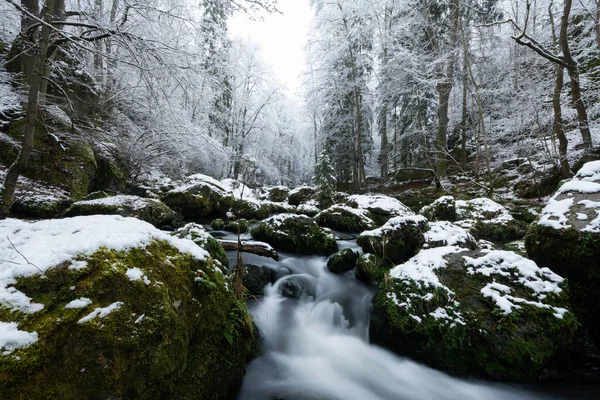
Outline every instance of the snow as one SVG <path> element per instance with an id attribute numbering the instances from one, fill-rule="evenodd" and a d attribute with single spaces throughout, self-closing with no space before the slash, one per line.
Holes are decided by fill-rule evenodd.
<path id="1" fill-rule="evenodd" d="M 450 254 L 468 251 L 457 246 L 445 246 L 437 248 L 423 250 L 404 264 L 399 265 L 393 268 L 390 272 L 390 277 L 402 280 L 408 280 L 413 281 L 422 287 L 440 287 L 444 288 L 451 293 L 450 289 L 444 287 L 434 272 L 435 269 L 445 268 L 447 264 L 444 257 Z"/>
<path id="2" fill-rule="evenodd" d="M 335 215 L 341 215 L 342 211 L 350 213 L 360 218 L 361 221 L 366 225 L 370 227 L 375 226 L 374 222 L 368 215 L 368 211 L 365 209 L 358 209 L 339 204 L 337 204 L 325 210 L 318 214 L 315 218 L 319 218 L 320 215 L 324 213 Z"/>
<path id="3" fill-rule="evenodd" d="M 147 207 L 149 200 L 141 197 L 129 195 L 117 195 L 104 198 L 97 199 L 77 202 L 73 205 L 78 205 L 87 206 L 85 205 L 94 206 L 121 207 L 126 205 L 130 207 L 134 210 L 140 210 Z"/>
<path id="4" fill-rule="evenodd" d="M 5 354 L 15 349 L 25 347 L 37 342 L 38 338 L 37 332 L 29 332 L 18 330 L 18 324 L 13 322 L 0 322 L 0 350 L 5 350 Z"/>
<path id="5" fill-rule="evenodd" d="M 584 181 L 591 181 L 596 182 L 600 181 L 600 160 L 596 161 L 592 161 L 587 163 L 582 166 L 578 172 L 575 177 L 580 179 Z"/>
<path id="6" fill-rule="evenodd" d="M 521 307 L 511 302 L 506 294 L 510 294 L 511 290 L 508 286 L 494 282 L 488 284 L 483 288 L 481 290 L 482 295 L 485 297 L 491 298 L 502 311 L 506 314 L 510 314 L 514 308 L 515 309 L 521 308 Z"/>
<path id="7" fill-rule="evenodd" d="M 125 274 L 128 277 L 130 281 L 138 281 L 143 280 L 143 281 L 146 285 L 150 285 L 150 281 L 141 269 L 135 267 L 127 270 Z"/>
<path id="8" fill-rule="evenodd" d="M 189 253 L 198 260 L 209 257 L 207 252 L 190 240 L 176 238 L 141 220 L 109 215 L 88 216 L 33 222 L 11 219 L 0 220 L 0 293 L 0 301 L 24 312 L 32 313 L 43 309 L 43 304 L 32 303 L 30 299 L 12 286 L 16 283 L 16 278 L 38 274 L 57 265 L 72 261 L 75 257 L 92 254 L 103 247 L 119 251 L 146 246 L 154 240 L 163 240 L 185 253 Z"/>
<path id="9" fill-rule="evenodd" d="M 65 305 L 66 310 L 67 309 L 76 309 L 83 308 L 93 303 L 91 299 L 83 297 L 78 299 L 72 301 Z"/>
<path id="10" fill-rule="evenodd" d="M 348 198 L 350 203 L 354 203 L 360 209 L 368 209 L 366 210 L 380 209 L 389 213 L 395 216 L 403 216 L 414 215 L 414 213 L 406 206 L 398 200 L 388 196 L 377 194 L 370 195 L 353 195 Z"/>
<path id="11" fill-rule="evenodd" d="M 600 192 L 600 183 L 593 182 L 587 181 L 572 180 L 567 182 L 561 186 L 557 193 L 560 194 L 570 192 L 577 192 L 585 194 L 597 193 Z"/>
<path id="12" fill-rule="evenodd" d="M 457 215 L 459 219 L 465 220 L 467 223 L 473 221 L 484 221 L 494 223 L 506 223 L 514 219 L 505 207 L 488 198 L 476 198 L 476 199 L 464 201 L 460 200 L 455 201 Z"/>
<path id="13" fill-rule="evenodd" d="M 196 175 L 191 175 L 185 178 L 184 182 L 179 186 L 168 192 L 171 193 L 178 193 L 185 192 L 196 186 L 200 185 L 209 187 L 220 195 L 224 195 L 228 194 L 225 188 L 223 188 L 221 182 L 209 176 L 201 174 L 194 174 Z"/>
<path id="14" fill-rule="evenodd" d="M 425 233 L 425 240 L 429 245 L 439 243 L 444 246 L 452 246 L 471 242 L 475 243 L 475 240 L 471 234 L 466 230 L 448 221 L 441 221 L 437 222 L 430 222 L 429 224 L 430 230 Z"/>
<path id="15" fill-rule="evenodd" d="M 535 262 L 510 251 L 494 250 L 479 258 L 473 258 L 464 256 L 469 273 L 473 274 L 477 273 L 488 277 L 494 274 L 510 277 L 532 290 L 535 296 L 539 297 L 548 293 L 561 293 L 562 289 L 558 286 L 564 279 L 547 268 L 539 268 Z M 514 279 L 517 274 L 518 278 Z"/>
<path id="16" fill-rule="evenodd" d="M 104 318 L 110 314 L 114 311 L 119 310 L 124 303 L 122 302 L 115 302 L 104 308 L 97 308 L 88 315 L 82 318 L 78 322 L 78 324 L 82 324 L 91 321 L 97 317 Z"/>
<path id="17" fill-rule="evenodd" d="M 360 236 L 381 237 L 389 233 L 397 230 L 407 224 L 415 224 L 417 225 L 422 222 L 425 223 L 429 220 L 423 216 L 419 215 L 414 215 L 412 216 L 404 216 L 394 217 L 388 220 L 382 227 L 372 230 L 362 232 Z"/>
<path id="18" fill-rule="evenodd" d="M 548 226 L 555 229 L 571 228 L 569 227 L 567 215 L 574 203 L 574 198 L 566 198 L 568 199 L 558 200 L 551 199 L 542 212 L 542 215 L 538 222 L 539 225 Z"/>

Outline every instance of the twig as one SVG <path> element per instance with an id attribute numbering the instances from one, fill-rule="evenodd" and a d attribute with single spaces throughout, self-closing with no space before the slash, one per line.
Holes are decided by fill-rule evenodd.
<path id="1" fill-rule="evenodd" d="M 9 237 L 8 235 L 7 238 L 7 239 L 15 251 L 24 258 L 28 265 L 32 265 L 33 266 L 40 271 L 41 274 L 44 275 L 44 272 L 36 265 L 30 262 L 16 247 L 12 242 Z"/>

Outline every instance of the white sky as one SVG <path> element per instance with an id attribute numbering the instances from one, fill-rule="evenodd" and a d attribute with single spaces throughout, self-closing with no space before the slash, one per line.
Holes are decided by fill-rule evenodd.
<path id="1" fill-rule="evenodd" d="M 243 15 L 236 15 L 229 21 L 229 30 L 232 37 L 239 37 L 256 42 L 262 47 L 263 58 L 271 65 L 278 78 L 289 87 L 291 93 L 295 93 L 299 87 L 299 77 L 304 66 L 304 49 L 307 39 L 312 13 L 307 0 L 279 0 L 278 8 L 283 14 L 264 15 L 262 20 L 252 21 Z"/>

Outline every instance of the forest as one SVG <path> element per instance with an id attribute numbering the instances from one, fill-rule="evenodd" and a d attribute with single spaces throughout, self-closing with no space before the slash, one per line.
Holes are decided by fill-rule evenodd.
<path id="1" fill-rule="evenodd" d="M 265 399 L 591 399 L 600 395 L 600 45 L 600 0 L 0 0 L 0 398 Z M 285 13 L 290 3 L 302 3 L 310 17 L 301 73 L 290 87 L 260 41 L 231 33 L 242 18 L 256 24 Z M 294 42 L 300 33 L 284 29 L 269 34 Z"/>

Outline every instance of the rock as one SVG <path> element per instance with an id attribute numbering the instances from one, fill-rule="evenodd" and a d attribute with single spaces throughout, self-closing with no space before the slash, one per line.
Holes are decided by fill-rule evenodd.
<path id="1" fill-rule="evenodd" d="M 120 150 L 115 144 L 106 142 L 93 143 L 93 149 L 96 162 L 98 168 L 90 185 L 89 191 L 107 190 L 115 192 L 124 192 L 127 186 L 131 172 L 127 162 Z"/>
<path id="2" fill-rule="evenodd" d="M 414 215 L 414 212 L 409 208 L 398 200 L 389 196 L 378 194 L 372 194 L 368 195 L 353 195 L 348 197 L 348 203 L 351 207 L 369 211 L 370 217 L 380 226 L 393 217 L 401 217 Z"/>
<path id="3" fill-rule="evenodd" d="M 326 227 L 334 230 L 353 233 L 375 228 L 375 223 L 369 216 L 369 212 L 365 210 L 362 210 L 342 205 L 334 205 L 316 215 L 314 219 L 321 226 Z"/>
<path id="4" fill-rule="evenodd" d="M 284 186 L 279 186 L 269 189 L 268 195 L 268 199 L 273 202 L 280 203 L 285 202 L 288 200 L 289 188 Z"/>
<path id="5" fill-rule="evenodd" d="M 477 248 L 477 242 L 473 236 L 466 230 L 448 221 L 441 221 L 437 222 L 431 222 L 428 224 L 429 228 L 425 233 L 425 237 L 426 247 L 430 248 L 446 246 L 457 246 L 473 250 Z"/>
<path id="6" fill-rule="evenodd" d="M 468 229 L 473 236 L 477 239 L 482 239 L 499 242 L 503 242 L 521 239 L 525 236 L 527 224 L 521 221 L 515 220 L 506 208 L 490 199 L 486 198 L 478 198 L 466 201 L 460 200 L 456 200 L 451 196 L 445 196 L 440 198 L 430 205 L 421 209 L 421 213 L 427 217 L 437 221 L 447 220 L 453 222 L 463 228 Z"/>
<path id="7" fill-rule="evenodd" d="M 296 300 L 300 300 L 304 297 L 311 296 L 314 291 L 310 281 L 301 276 L 295 275 L 284 277 L 278 287 L 279 293 L 284 297 Z"/>
<path id="8" fill-rule="evenodd" d="M 234 233 L 246 233 L 249 229 L 250 225 L 248 221 L 247 220 L 243 218 L 235 221 L 228 221 L 224 228 L 222 228 L 226 231 Z"/>
<path id="9" fill-rule="evenodd" d="M 308 202 L 298 205 L 296 212 L 299 214 L 305 215 L 310 217 L 314 217 L 315 216 L 321 211 L 318 207 L 317 201 L 313 200 L 309 200 Z"/>
<path id="10" fill-rule="evenodd" d="M 526 249 L 525 248 L 525 244 L 523 240 L 517 240 L 519 241 L 514 241 L 507 243 L 504 244 L 502 248 L 507 251 L 511 251 L 523 257 L 527 257 Z"/>
<path id="11" fill-rule="evenodd" d="M 454 197 L 450 196 L 444 196 L 439 198 L 429 205 L 424 207 L 419 212 L 431 221 L 448 221 L 452 222 L 457 221 L 458 217 L 456 209 L 456 205 Z"/>
<path id="12" fill-rule="evenodd" d="M 302 215 L 284 214 L 279 214 L 264 220 L 251 230 L 252 237 L 256 240 L 267 242 L 277 249 L 293 253 L 312 255 L 322 255 L 327 256 L 337 251 L 337 244 L 332 234 L 327 232 L 322 229 L 310 218 Z"/>
<path id="13" fill-rule="evenodd" d="M 186 178 L 182 184 L 169 191 L 162 197 L 162 201 L 174 210 L 180 213 L 186 219 L 198 219 L 203 218 L 219 210 L 221 198 L 227 195 L 227 192 L 221 187 L 219 182 L 212 178 L 201 174 L 196 174 Z"/>
<path id="14" fill-rule="evenodd" d="M 203 226 L 195 223 L 189 223 L 171 234 L 181 239 L 186 239 L 191 240 L 199 246 L 205 249 L 213 259 L 217 260 L 220 264 L 226 268 L 228 267 L 228 258 L 226 252 L 217 239 L 212 236 Z"/>
<path id="15" fill-rule="evenodd" d="M 220 198 L 218 211 L 220 215 L 229 217 L 230 213 L 236 218 L 243 218 L 253 220 L 260 220 L 269 217 L 269 209 L 261 204 L 247 200 L 242 200 L 234 198 L 233 196 L 228 195 Z"/>
<path id="16" fill-rule="evenodd" d="M 346 272 L 351 270 L 355 268 L 358 257 L 358 253 L 353 251 L 352 249 L 345 249 L 340 252 L 333 255 L 327 262 L 327 266 L 330 271 L 337 274 Z"/>
<path id="17" fill-rule="evenodd" d="M 211 227 L 215 230 L 223 230 L 225 226 L 225 221 L 222 219 L 219 218 L 214 220 L 211 223 Z"/>
<path id="18" fill-rule="evenodd" d="M 589 329 L 595 343 L 600 346 L 600 264 L 600 161 L 594 161 L 584 165 L 572 180 L 562 185 L 545 207 L 539 220 L 530 226 L 525 241 L 528 256 L 541 266 L 547 267 L 568 279 L 574 311 L 585 327 Z"/>
<path id="19" fill-rule="evenodd" d="M 159 200 L 149 199 L 134 196 L 122 195 L 94 199 L 74 203 L 64 214 L 69 217 L 99 214 L 110 215 L 120 215 L 126 217 L 134 217 L 150 223 L 157 227 L 173 226 L 178 224 L 181 218 L 180 216 Z"/>
<path id="20" fill-rule="evenodd" d="M 83 133 L 78 131 L 74 132 L 69 120 L 62 121 L 63 112 L 55 106 L 45 108 L 41 113 L 44 119 L 44 124 L 40 118 L 36 121 L 34 141 L 34 150 L 27 166 L 22 175 L 27 178 L 62 188 L 67 191 L 73 200 L 79 200 L 86 196 L 98 171 L 98 167 L 93 150 Z M 11 123 L 8 128 L 8 135 L 0 134 L 0 164 L 11 165 L 17 157 L 21 147 L 20 143 L 22 135 L 23 119 L 19 119 Z"/>
<path id="21" fill-rule="evenodd" d="M 452 374 L 484 377 L 506 381 L 526 382 L 536 380 L 555 353 L 570 344 L 577 326 L 574 315 L 565 308 L 567 304 L 566 282 L 547 268 L 540 268 L 532 261 L 508 251 L 471 251 L 455 246 L 424 250 L 407 262 L 392 269 L 386 282 L 380 285 L 374 297 L 370 322 L 370 337 L 372 342 Z"/>
<path id="22" fill-rule="evenodd" d="M 553 167 L 547 172 L 539 172 L 535 171 L 532 176 L 527 179 L 523 179 L 514 186 L 514 191 L 516 192 L 517 196 L 526 199 L 530 199 L 543 197 L 552 194 L 557 188 L 563 178 L 563 177 L 560 171 L 557 167 Z"/>
<path id="23" fill-rule="evenodd" d="M 392 264 L 386 261 L 376 254 L 363 254 L 358 259 L 356 264 L 355 273 L 356 279 L 369 284 L 376 284 L 383 280 L 386 274 L 392 266 Z"/>
<path id="24" fill-rule="evenodd" d="M 316 189 L 312 187 L 305 186 L 294 189 L 289 192 L 289 196 L 288 201 L 290 205 L 297 206 L 301 204 L 301 203 L 305 203 L 313 197 L 316 193 Z"/>
<path id="25" fill-rule="evenodd" d="M 251 294 L 255 296 L 262 296 L 264 293 L 264 288 L 267 284 L 275 282 L 275 275 L 274 271 L 267 267 L 263 266 L 259 266 L 251 264 L 245 264 L 246 270 L 244 281 L 244 285 L 247 290 Z"/>
<path id="26" fill-rule="evenodd" d="M 374 230 L 362 232 L 357 241 L 365 253 L 374 253 L 394 263 L 404 262 L 417 253 L 419 249 L 423 247 L 425 240 L 424 233 L 427 229 L 427 219 L 422 216 L 410 216 L 406 217 L 395 217 L 391 219 L 384 225 L 380 228 Z"/>
<path id="27" fill-rule="evenodd" d="M 0 398 L 55 398 L 66 399 L 176 398 L 185 399 L 229 398 L 234 396 L 243 378 L 247 361 L 253 350 L 252 322 L 245 305 L 234 298 L 229 279 L 203 250 L 191 242 L 173 238 L 142 221 L 116 216 L 92 216 L 28 223 L 9 219 L 0 222 L 0 232 L 11 232 L 13 242 L 44 274 L 25 265 L 11 282 L 2 279 L 2 293 L 9 289 L 11 296 L 3 296 L 0 305 L 0 326 L 20 335 L 20 341 L 0 344 Z M 15 261 L 21 256 L 11 253 L 5 239 L 0 238 L 1 258 Z M 16 268 L 0 260 L 0 269 Z M 36 235 L 36 243 L 28 245 L 28 236 Z"/>

